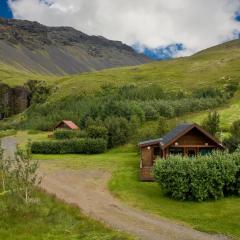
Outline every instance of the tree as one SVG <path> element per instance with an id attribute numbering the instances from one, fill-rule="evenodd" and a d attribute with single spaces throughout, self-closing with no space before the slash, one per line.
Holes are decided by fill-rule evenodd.
<path id="1" fill-rule="evenodd" d="M 11 173 L 12 179 L 12 191 L 18 195 L 21 199 L 23 199 L 26 204 L 28 204 L 36 186 L 40 184 L 42 179 L 38 176 L 37 172 L 39 167 L 39 163 L 36 161 L 32 161 L 31 147 L 31 143 L 29 142 L 26 149 L 27 150 L 23 150 L 18 147 L 15 155 L 14 168 Z"/>
<path id="2" fill-rule="evenodd" d="M 159 117 L 158 123 L 157 134 L 157 135 L 161 137 L 165 135 L 169 130 L 169 126 L 167 121 L 166 118 L 163 117 Z"/>
<path id="3" fill-rule="evenodd" d="M 213 112 L 209 112 L 209 113 L 206 119 L 203 121 L 202 125 L 204 129 L 214 136 L 217 136 L 217 133 L 221 132 L 220 131 L 220 115 L 215 111 Z"/>
<path id="4" fill-rule="evenodd" d="M 105 120 L 105 125 L 108 130 L 108 148 L 111 148 L 116 146 L 121 145 L 126 143 L 129 137 L 130 133 L 130 128 L 129 123 L 127 120 L 127 119 L 120 117 L 110 117 Z"/>
<path id="5" fill-rule="evenodd" d="M 107 139 L 108 137 L 108 131 L 106 127 L 98 125 L 90 125 L 87 129 L 87 136 L 90 138 L 100 138 Z"/>

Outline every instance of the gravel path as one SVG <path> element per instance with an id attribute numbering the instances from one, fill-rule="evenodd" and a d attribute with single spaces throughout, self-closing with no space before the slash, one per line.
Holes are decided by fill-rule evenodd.
<path id="1" fill-rule="evenodd" d="M 84 169 L 79 171 L 67 170 L 57 170 L 47 171 L 49 162 L 45 161 L 41 165 L 41 173 L 44 177 L 41 187 L 49 193 L 55 195 L 66 202 L 77 206 L 82 209 L 83 213 L 94 219 L 99 220 L 116 229 L 124 231 L 134 235 L 144 240 L 224 240 L 230 238 L 220 235 L 213 235 L 197 231 L 189 227 L 185 226 L 157 217 L 151 215 L 139 210 L 129 207 L 111 195 L 107 188 L 107 184 L 111 177 L 110 173 L 105 171 Z M 16 142 L 13 138 L 10 137 L 3 140 L 3 145 L 9 155 L 14 151 Z"/>
<path id="2" fill-rule="evenodd" d="M 153 216 L 142 211 L 131 208 L 112 196 L 107 189 L 107 184 L 111 177 L 110 173 L 99 170 L 84 170 L 79 170 L 81 171 L 62 170 L 48 173 L 45 171 L 46 175 L 42 183 L 42 187 L 48 192 L 69 203 L 79 206 L 85 214 L 93 218 L 101 221 L 114 228 L 131 233 L 141 239 L 150 240 L 218 240 L 229 239 L 220 235 L 212 235 L 194 230 L 192 228 L 181 225 Z"/>

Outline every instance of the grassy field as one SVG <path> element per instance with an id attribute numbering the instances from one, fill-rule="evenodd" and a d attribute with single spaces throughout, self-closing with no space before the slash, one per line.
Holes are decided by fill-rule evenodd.
<path id="1" fill-rule="evenodd" d="M 43 165 L 52 170 L 61 168 L 80 169 L 84 168 L 93 169 L 105 169 L 112 172 L 112 178 L 109 184 L 109 188 L 113 194 L 122 200 L 131 205 L 153 214 L 159 215 L 176 221 L 182 222 L 202 231 L 221 233 L 240 239 L 240 198 L 235 197 L 231 197 L 216 201 L 209 201 L 201 203 L 195 202 L 184 202 L 172 200 L 166 197 L 156 183 L 148 183 L 140 182 L 138 177 L 139 171 L 139 157 L 131 144 L 126 146 L 114 149 L 106 153 L 97 155 L 35 155 L 34 158 L 42 161 L 49 160 Z"/>
<path id="2" fill-rule="evenodd" d="M 101 239 L 108 240 L 133 240 L 134 238 L 119 232 L 111 230 L 103 225 L 84 216 L 79 209 L 68 205 L 58 200 L 51 196 L 46 195 L 45 193 L 39 192 L 36 197 L 40 200 L 37 205 L 21 206 L 16 210 L 6 207 L 6 200 L 0 197 L 0 212 L 1 216 L 0 221 L 0 239 L 9 240 L 67 240 L 65 239 L 72 240 L 80 239 L 87 240 Z"/>
<path id="3" fill-rule="evenodd" d="M 12 67 L 12 66 L 0 63 L 0 82 L 8 84 L 10 86 L 21 86 L 25 83 L 30 80 L 37 80 L 42 81 L 42 80 L 46 81 L 50 84 L 51 84 L 57 80 L 57 77 L 55 76 L 45 75 L 35 74 L 23 69 L 17 69 L 16 67 Z"/>

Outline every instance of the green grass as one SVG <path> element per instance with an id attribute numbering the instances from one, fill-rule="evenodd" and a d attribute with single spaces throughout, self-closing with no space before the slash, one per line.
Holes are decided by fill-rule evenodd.
<path id="1" fill-rule="evenodd" d="M 24 85 L 27 81 L 32 80 L 46 81 L 50 84 L 54 83 L 58 78 L 55 76 L 48 75 L 44 75 L 33 73 L 21 68 L 18 69 L 18 68 L 8 65 L 0 63 L 0 82 L 7 84 L 12 87 L 13 86 L 20 86 Z"/>
<path id="2" fill-rule="evenodd" d="M 9 136 L 14 135 L 18 132 L 17 131 L 13 129 L 9 129 L 7 130 L 0 130 L 0 138 L 6 137 Z"/>
<path id="3" fill-rule="evenodd" d="M 46 195 L 45 193 L 40 192 L 36 195 L 40 201 L 38 205 L 21 206 L 16 210 L 6 207 L 7 200 L 0 196 L 0 212 L 1 216 L 0 221 L 0 239 L 9 240 L 67 240 L 65 239 L 72 240 L 80 239 L 87 240 L 101 239 L 108 240 L 130 240 L 134 238 L 122 233 L 110 229 L 98 222 L 91 220 L 83 215 L 78 208 L 66 204 L 58 200 L 51 196 Z"/>
<path id="4" fill-rule="evenodd" d="M 228 129 L 234 121 L 239 120 L 240 120 L 240 101 L 239 94 L 238 92 L 237 96 L 232 99 L 227 106 L 226 106 L 216 109 L 220 115 L 221 127 L 225 129 Z M 200 113 L 192 114 L 183 117 L 188 121 L 196 122 L 200 124 L 207 115 L 207 112 L 198 112 Z"/>
<path id="5" fill-rule="evenodd" d="M 109 183 L 109 188 L 112 192 L 115 195 L 123 201 L 135 207 L 142 209 L 147 212 L 161 216 L 178 222 L 182 222 L 202 231 L 221 233 L 240 239 L 240 198 L 234 197 L 229 197 L 221 200 L 204 202 L 200 203 L 196 202 L 184 202 L 172 200 L 165 196 L 158 185 L 155 183 L 148 183 L 140 182 L 138 177 L 139 173 L 139 157 L 132 146 L 130 145 L 120 148 L 114 149 L 104 154 L 94 155 L 35 155 L 36 159 L 41 160 L 44 166 L 52 170 L 60 168 L 83 169 L 81 168 L 98 169 L 105 169 L 113 173 L 111 181 Z"/>

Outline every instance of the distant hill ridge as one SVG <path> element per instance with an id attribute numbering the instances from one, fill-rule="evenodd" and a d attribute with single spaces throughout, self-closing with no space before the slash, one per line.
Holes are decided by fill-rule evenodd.
<path id="1" fill-rule="evenodd" d="M 10 64 L 23 69 L 33 72 L 48 74 L 48 73 L 60 75 L 67 74 L 72 74 L 114 67 L 136 65 L 150 62 L 150 59 L 141 54 L 136 53 L 131 47 L 119 41 L 112 41 L 100 36 L 90 36 L 74 29 L 70 27 L 48 27 L 38 23 L 24 20 L 8 19 L 0 18 L 0 61 L 5 64 Z"/>

